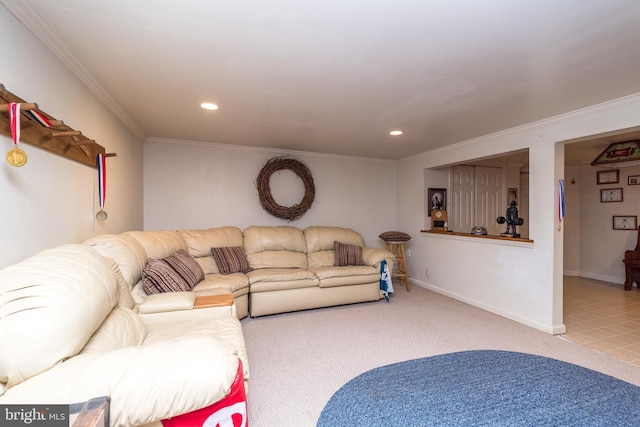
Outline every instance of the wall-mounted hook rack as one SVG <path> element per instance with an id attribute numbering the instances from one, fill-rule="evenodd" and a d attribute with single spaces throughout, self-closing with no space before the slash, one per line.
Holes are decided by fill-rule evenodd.
<path id="1" fill-rule="evenodd" d="M 105 148 L 83 135 L 81 131 L 75 130 L 41 110 L 36 103 L 29 103 L 10 92 L 0 83 L 0 132 L 11 137 L 10 120 L 8 109 L 8 103 L 12 102 L 21 103 L 21 134 L 20 142 L 41 148 L 56 154 L 81 163 L 97 169 L 96 159 L 99 153 L 105 153 Z M 115 157 L 116 153 L 108 153 L 104 157 Z"/>

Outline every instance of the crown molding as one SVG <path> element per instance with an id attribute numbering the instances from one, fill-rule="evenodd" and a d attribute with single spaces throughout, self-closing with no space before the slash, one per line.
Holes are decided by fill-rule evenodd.
<path id="1" fill-rule="evenodd" d="M 548 128 L 563 122 L 589 119 L 597 120 L 599 114 L 618 110 L 622 108 L 640 108 L 640 93 L 636 93 L 630 95 L 596 104 L 543 119 L 510 128 L 456 143 L 437 148 L 398 160 L 403 161 L 425 158 L 458 149 L 471 147 L 477 144 L 496 139 L 513 137 L 515 139 L 519 138 L 523 133 Z M 577 138 L 569 138 L 566 140 L 572 140 Z"/>
<path id="2" fill-rule="evenodd" d="M 364 162 L 378 163 L 396 165 L 398 160 L 376 158 L 372 157 L 343 155 L 294 150 L 243 145 L 226 144 L 207 141 L 199 141 L 179 139 L 159 137 L 148 137 L 144 140 L 144 144 L 173 144 L 194 145 L 209 148 L 219 148 L 238 151 L 243 151 L 260 152 L 272 154 L 290 155 L 304 157 L 310 157 L 336 159 L 349 160 L 356 160 Z"/>
<path id="3" fill-rule="evenodd" d="M 28 1 L 20 0 L 0 0 L 5 7 L 47 48 L 81 81 L 85 84 L 94 95 L 137 137 L 144 139 L 146 135 L 134 121 L 108 93 L 100 83 L 93 76 L 80 60 L 67 48 L 58 32 L 41 17 Z"/>

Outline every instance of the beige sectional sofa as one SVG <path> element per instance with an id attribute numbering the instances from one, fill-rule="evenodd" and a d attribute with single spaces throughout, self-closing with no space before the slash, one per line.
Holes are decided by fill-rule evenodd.
<path id="1" fill-rule="evenodd" d="M 380 263 L 385 259 L 391 273 L 394 257 L 389 251 L 378 248 L 366 247 L 363 237 L 355 230 L 339 227 L 313 226 L 302 229 L 291 226 L 250 226 L 243 231 L 236 227 L 227 226 L 207 229 L 181 229 L 177 231 L 133 231 L 115 235 L 99 235 L 84 242 L 104 256 L 115 260 L 132 290 L 140 316 L 151 318 L 160 313 L 164 319 L 166 311 L 179 311 L 192 308 L 197 296 L 227 293 L 233 294 L 237 318 L 244 318 L 249 314 L 253 317 L 299 310 L 378 300 L 380 296 Z M 147 295 L 142 286 L 143 271 L 148 258 L 163 259 L 180 249 L 185 249 L 198 263 L 204 272 L 204 278 L 189 292 L 175 292 Z M 251 271 L 222 274 L 210 249 L 242 247 Z M 362 248 L 362 266 L 335 266 L 334 241 Z"/>
<path id="2" fill-rule="evenodd" d="M 387 250 L 366 247 L 363 237 L 354 230 L 337 227 L 250 226 L 244 230 L 234 227 L 169 231 L 134 231 L 94 236 L 81 244 L 64 245 L 50 249 L 0 271 L 0 404 L 21 403 L 77 403 L 101 396 L 111 397 L 111 426 L 159 426 L 162 420 L 209 407 L 229 395 L 234 384 L 248 382 L 249 366 L 240 320 L 249 314 L 257 316 L 380 299 L 380 266 L 386 260 L 390 271 L 395 257 Z M 185 291 L 147 294 L 148 266 L 155 260 L 165 260 L 182 251 L 201 274 L 193 287 Z M 201 304 L 203 299 L 228 299 L 229 305 Z M 242 256 L 227 263 L 219 258 L 222 251 Z"/>

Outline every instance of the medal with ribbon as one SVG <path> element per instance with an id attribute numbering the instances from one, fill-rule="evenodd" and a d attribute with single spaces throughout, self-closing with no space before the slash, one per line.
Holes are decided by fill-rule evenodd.
<path id="1" fill-rule="evenodd" d="M 20 138 L 20 103 L 11 102 L 9 104 L 10 126 L 14 147 L 8 151 L 6 157 L 7 161 L 11 166 L 20 167 L 27 163 L 27 154 L 21 149 L 18 146 Z"/>
<path id="2" fill-rule="evenodd" d="M 106 168 L 105 155 L 100 152 L 97 156 L 98 182 L 98 192 L 100 208 L 96 215 L 96 220 L 103 221 L 107 219 L 107 214 L 104 210 L 103 211 L 106 197 Z"/>

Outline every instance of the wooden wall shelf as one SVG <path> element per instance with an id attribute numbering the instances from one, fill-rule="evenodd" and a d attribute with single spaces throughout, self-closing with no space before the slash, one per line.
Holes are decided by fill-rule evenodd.
<path id="1" fill-rule="evenodd" d="M 455 232 L 438 230 L 421 230 L 421 233 L 437 234 L 441 235 L 471 237 L 471 238 L 486 239 L 499 240 L 512 242 L 533 243 L 533 240 L 526 238 L 514 238 L 501 236 L 491 235 L 476 235 L 468 233 Z"/>
<path id="2" fill-rule="evenodd" d="M 8 103 L 12 102 L 21 103 L 20 132 L 20 142 L 41 148 L 93 168 L 97 168 L 97 154 L 102 153 L 107 157 L 114 157 L 116 153 L 105 153 L 105 148 L 86 136 L 79 131 L 72 128 L 39 109 L 37 104 L 27 102 L 5 89 L 4 85 L 0 84 L 0 133 L 11 137 L 10 120 L 8 109 Z M 35 110 L 51 122 L 51 127 L 45 126 L 26 111 Z"/>

